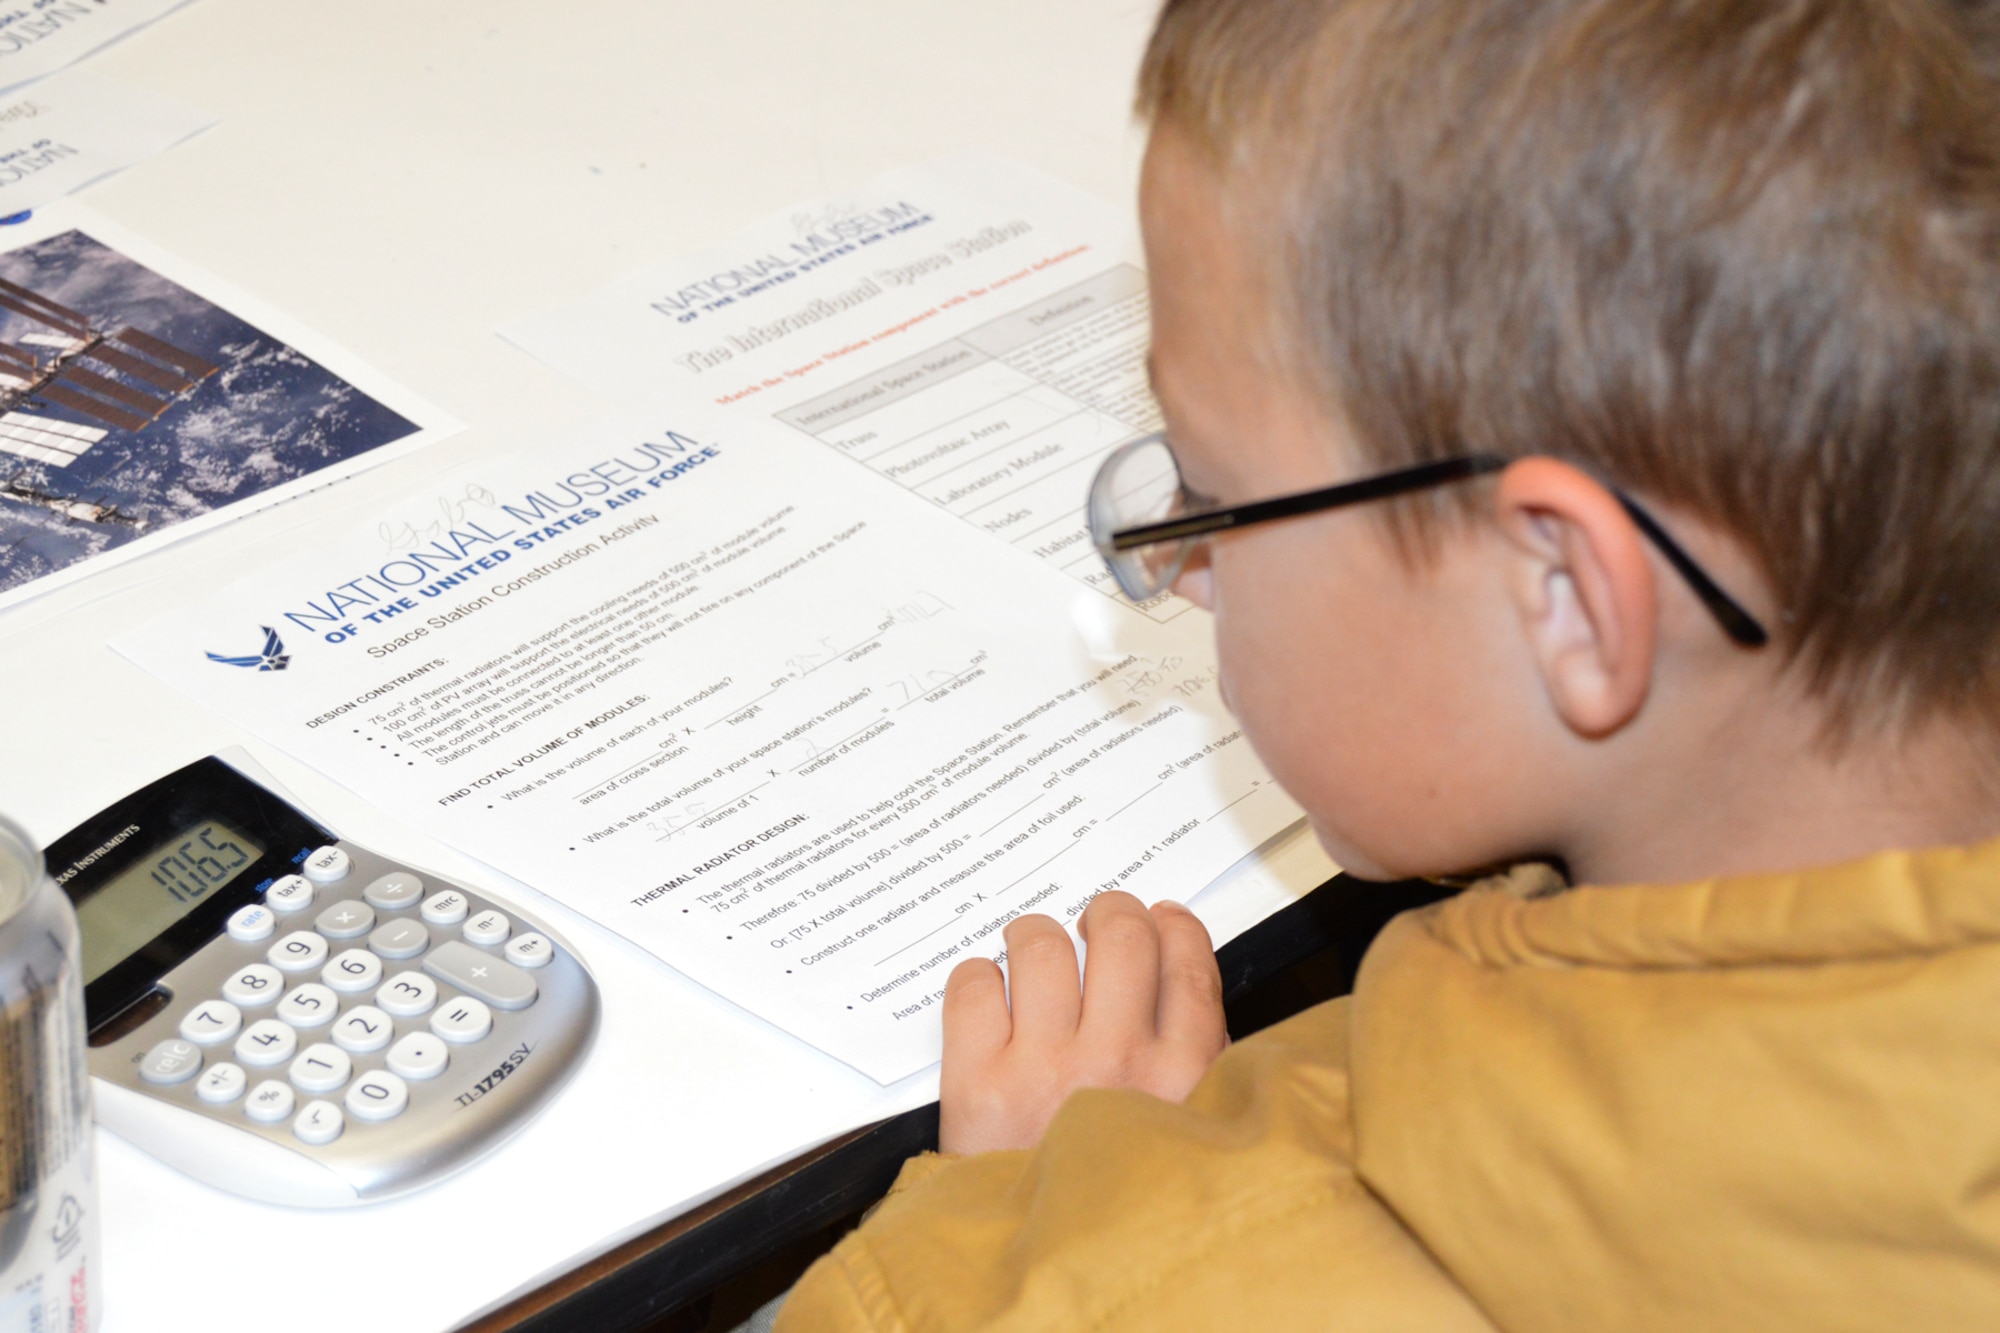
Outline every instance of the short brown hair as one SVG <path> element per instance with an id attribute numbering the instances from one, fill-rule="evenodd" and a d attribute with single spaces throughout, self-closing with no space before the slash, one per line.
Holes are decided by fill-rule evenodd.
<path id="1" fill-rule="evenodd" d="M 1466 451 L 1565 457 L 1631 489 L 1703 515 L 1740 540 L 1766 571 L 1781 605 L 1776 637 L 1841 719 L 1912 722 L 1944 712 L 2000 723 L 2000 0 L 1166 0 L 1141 72 L 1140 114 L 1192 137 L 1231 182 L 1267 205 L 1244 233 L 1271 254 L 1281 324 L 1309 382 L 1336 402 L 1375 464 L 1390 466 Z"/>

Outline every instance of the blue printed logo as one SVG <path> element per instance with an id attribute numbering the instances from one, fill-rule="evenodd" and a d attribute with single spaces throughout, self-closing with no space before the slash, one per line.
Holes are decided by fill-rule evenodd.
<path id="1" fill-rule="evenodd" d="M 280 671 L 286 669 L 290 659 L 277 632 L 269 626 L 260 626 L 265 636 L 263 650 L 257 654 L 241 656 L 229 656 L 209 652 L 205 655 L 213 662 L 263 671 Z"/>

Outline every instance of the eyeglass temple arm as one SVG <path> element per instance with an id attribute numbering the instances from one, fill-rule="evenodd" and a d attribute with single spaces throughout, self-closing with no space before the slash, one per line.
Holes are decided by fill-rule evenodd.
<path id="1" fill-rule="evenodd" d="M 1497 456 L 1474 454 L 1422 464 L 1383 475 L 1313 491 L 1121 530 L 1109 537 L 1113 551 L 1124 551 L 1160 542 L 1189 539 L 1229 529 L 1400 495 L 1452 481 L 1503 470 L 1508 461 Z M 1731 640 L 1746 648 L 1761 648 L 1769 642 L 1768 631 L 1738 603 L 1722 590 L 1649 513 L 1616 488 L 1612 489 L 1622 508 L 1702 601 Z"/>
<path id="2" fill-rule="evenodd" d="M 1746 648 L 1762 648 L 1770 638 L 1763 626 L 1717 585 L 1669 534 L 1640 506 L 1621 492 L 1614 490 L 1614 494 L 1628 515 L 1687 583 L 1719 623 L 1731 640 Z"/>
<path id="3" fill-rule="evenodd" d="M 1188 539 L 1227 530 L 1396 496 L 1504 468 L 1505 459 L 1476 455 L 1436 461 L 1340 485 L 1117 531 L 1110 536 L 1111 549 L 1121 552 L 1161 542 Z"/>

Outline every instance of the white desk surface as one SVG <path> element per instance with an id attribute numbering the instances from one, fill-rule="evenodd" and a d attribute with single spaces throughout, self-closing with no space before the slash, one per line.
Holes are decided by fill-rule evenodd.
<path id="1" fill-rule="evenodd" d="M 291 313 L 469 424 L 463 435 L 350 481 L 0 614 L 0 675 L 9 702 L 0 806 L 45 842 L 116 797 L 193 758 L 241 743 L 341 834 L 422 867 L 518 898 L 570 936 L 599 976 L 605 1021 L 588 1066 L 540 1121 L 468 1172 L 405 1201 L 320 1214 L 247 1203 L 198 1185 L 100 1132 L 107 1333 L 184 1328 L 443 1329 L 840 1131 L 931 1099 L 934 1074 L 887 1090 L 723 1003 L 577 915 L 441 845 L 178 697 L 104 646 L 114 632 L 369 511 L 383 498 L 473 455 L 553 438 L 591 410 L 580 389 L 494 336 L 506 320 L 567 302 L 644 263 L 709 246 L 772 211 L 947 152 L 979 147 L 1023 160 L 1116 202 L 1132 198 L 1141 139 L 1128 118 L 1131 77 L 1153 10 L 1152 0 L 707 0 L 200 0 L 90 60 L 91 70 L 219 113 L 217 128 L 82 195 L 105 214 Z M 1329 873 L 1315 850 L 1297 846 L 1228 897 L 1219 934 L 1233 933 Z"/>

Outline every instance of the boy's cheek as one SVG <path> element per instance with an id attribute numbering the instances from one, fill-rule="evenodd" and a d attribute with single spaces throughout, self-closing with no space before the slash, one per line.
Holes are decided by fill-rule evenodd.
<path id="1" fill-rule="evenodd" d="M 1434 805 L 1438 775 L 1430 766 L 1451 749 L 1449 735 L 1437 735 L 1440 714 L 1454 711 L 1436 694 L 1448 684 L 1436 678 L 1423 639 L 1402 621 L 1408 602 L 1424 600 L 1394 582 L 1394 570 L 1371 569 L 1347 550 L 1321 548 L 1291 539 L 1269 543 L 1238 541 L 1217 564 L 1215 622 L 1222 697 L 1271 774 L 1307 812 L 1316 836 L 1336 863 L 1363 877 L 1381 878 L 1413 857 L 1411 819 Z"/>
<path id="2" fill-rule="evenodd" d="M 1330 708 L 1329 654 L 1307 624 L 1246 624 L 1238 606 L 1217 615 L 1218 688 L 1222 701 L 1240 725 L 1262 763 L 1288 792 L 1310 811 L 1339 772 L 1343 741 L 1337 709 Z"/>
<path id="3" fill-rule="evenodd" d="M 1297 719 L 1299 725 L 1244 729 L 1268 769 L 1305 811 L 1314 836 L 1334 864 L 1362 879 L 1389 880 L 1405 877 L 1404 864 L 1412 862 L 1400 810 L 1402 803 L 1372 785 L 1379 781 L 1378 764 L 1361 762 L 1371 747 L 1362 739 L 1347 740 L 1311 726 L 1307 719 Z"/>

